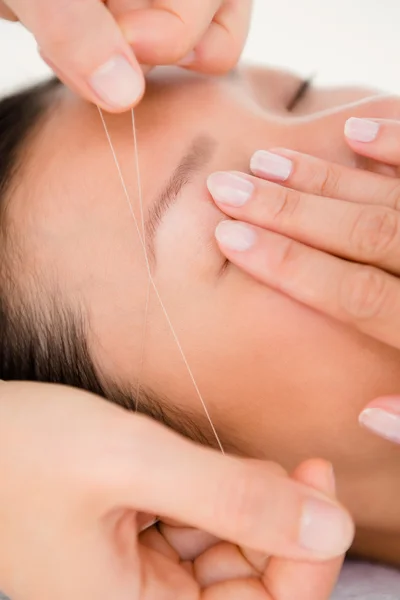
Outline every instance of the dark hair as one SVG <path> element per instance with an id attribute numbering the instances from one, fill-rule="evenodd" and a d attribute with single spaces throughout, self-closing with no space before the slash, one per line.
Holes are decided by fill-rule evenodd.
<path id="1" fill-rule="evenodd" d="M 7 207 L 23 173 L 24 152 L 55 104 L 55 92 L 61 85 L 57 78 L 19 92 L 0 100 L 0 245 L 2 256 L 0 264 L 0 380 L 36 381 L 63 384 L 87 390 L 132 410 L 138 400 L 138 410 L 173 428 L 188 437 L 209 445 L 215 445 L 214 437 L 208 433 L 209 428 L 205 422 L 174 408 L 166 400 L 156 396 L 151 390 L 141 389 L 140 398 L 136 399 L 130 389 L 104 379 L 99 373 L 90 355 L 88 344 L 88 321 L 83 310 L 80 314 L 67 308 L 61 299 L 38 293 L 26 293 L 16 281 L 13 253 L 17 253 L 18 243 L 16 227 L 11 227 L 11 235 L 7 215 Z"/>

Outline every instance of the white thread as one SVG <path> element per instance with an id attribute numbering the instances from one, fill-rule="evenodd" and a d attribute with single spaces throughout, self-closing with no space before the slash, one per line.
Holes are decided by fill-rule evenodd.
<path id="1" fill-rule="evenodd" d="M 135 411 L 137 412 L 138 408 L 140 389 L 141 391 L 141 382 L 143 374 L 144 358 L 146 339 L 150 293 L 150 280 L 149 278 L 147 287 L 146 296 L 142 334 L 140 358 L 138 370 L 136 391 L 135 398 Z M 144 216 L 143 203 L 141 200 L 142 196 L 142 191 L 140 171 L 138 146 L 135 122 L 134 112 L 132 108 L 132 126 L 134 145 L 135 163 L 137 179 L 137 185 L 140 208 L 143 242 L 145 249 L 146 247 L 146 237 Z"/>
<path id="2" fill-rule="evenodd" d="M 114 147 L 102 110 L 98 107 L 99 113 L 111 151 L 121 183 L 128 205 L 131 216 L 135 224 L 144 255 L 150 284 L 155 293 L 174 339 L 193 385 L 208 420 L 221 452 L 225 454 L 223 447 L 212 420 L 206 404 L 203 398 L 180 342 L 151 273 L 146 247 L 133 209 L 130 197 Z M 141 207 L 141 211 L 143 214 L 143 201 L 138 159 L 138 153 L 136 153 L 136 167 L 138 171 L 139 199 Z M 132 113 L 133 128 L 135 132 L 135 140 L 137 141 L 133 108 Z"/>

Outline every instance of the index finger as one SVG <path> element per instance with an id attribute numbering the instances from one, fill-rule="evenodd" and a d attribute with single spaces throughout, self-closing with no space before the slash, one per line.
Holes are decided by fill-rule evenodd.
<path id="1" fill-rule="evenodd" d="M 264 463 L 237 459 L 197 445 L 186 440 L 146 418 L 130 414 L 125 439 L 124 459 L 120 464 L 115 492 L 115 502 L 184 522 L 189 525 L 208 532 L 220 538 L 267 553 L 296 559 L 323 560 L 342 554 L 350 545 L 353 535 L 353 525 L 350 516 L 339 504 L 315 490 L 276 473 L 276 469 Z"/>
<path id="2" fill-rule="evenodd" d="M 119 21 L 121 27 L 126 37 L 133 47 L 141 62 L 145 64 L 155 65 L 160 64 L 175 64 L 187 55 L 201 39 L 211 23 L 222 1 L 220 0 L 166 0 L 155 0 L 150 9 L 134 10 L 122 17 Z"/>
<path id="3" fill-rule="evenodd" d="M 144 78 L 133 52 L 112 15 L 101 0 L 82 0 L 78 2 L 67 0 L 36 0 L 30 3 L 23 0 L 15 0 L 13 7 L 18 17 L 35 36 L 44 57 L 55 66 L 57 73 L 64 82 L 70 83 L 87 99 L 99 105 L 106 110 L 117 112 L 125 110 L 136 104 L 144 92 Z"/>
<path id="4" fill-rule="evenodd" d="M 259 177 L 273 181 L 300 191 L 323 197 L 336 198 L 350 202 L 368 204 L 377 204 L 399 210 L 400 204 L 400 186 L 398 178 L 393 178 L 356 168 L 345 166 L 291 150 L 279 148 L 272 151 L 256 151 L 251 160 L 251 171 Z"/>
<path id="5" fill-rule="evenodd" d="M 364 333 L 396 348 L 400 348 L 400 280 L 377 268 L 346 261 L 310 247 L 282 235 L 264 230 L 239 221 L 223 221 L 217 226 L 216 237 L 223 254 L 233 263 L 261 282 L 320 312 L 353 326 Z"/>

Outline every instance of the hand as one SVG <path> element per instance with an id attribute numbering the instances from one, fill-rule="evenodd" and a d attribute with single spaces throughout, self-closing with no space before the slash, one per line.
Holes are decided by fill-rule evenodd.
<path id="1" fill-rule="evenodd" d="M 270 557 L 264 554 L 218 540 L 203 532 L 180 527 L 174 527 L 163 523 L 158 530 L 152 529 L 144 534 L 146 546 L 158 549 L 163 545 L 169 554 L 172 548 L 180 558 L 182 566 L 193 575 L 197 582 L 204 590 L 204 600 L 226 600 L 234 597 L 249 600 L 283 600 L 287 598 L 296 598 L 296 600 L 324 600 L 330 598 L 342 564 L 343 557 L 319 564 L 296 562 Z M 298 467 L 292 477 L 296 480 L 334 496 L 335 489 L 331 466 L 322 460 L 310 460 Z"/>
<path id="2" fill-rule="evenodd" d="M 88 598 L 125 600 L 184 599 L 218 600 L 223 581 L 233 591 L 234 585 L 249 587 L 248 600 L 268 598 L 266 586 L 276 600 L 292 595 L 290 585 L 296 585 L 296 599 L 309 599 L 309 590 L 315 591 L 315 600 L 326 599 L 340 566 L 339 556 L 350 546 L 354 528 L 349 515 L 333 499 L 333 484 L 325 463 L 315 462 L 301 466 L 292 481 L 277 465 L 224 456 L 215 451 L 195 445 L 147 418 L 126 411 L 88 393 L 64 387 L 39 384 L 3 383 L 0 387 L 0 434 L 3 450 L 0 456 L 0 478 L 3 483 L 0 498 L 0 587 L 12 597 L 21 600 L 84 600 Z M 138 541 L 137 513 L 148 513 L 183 522 L 217 537 L 256 551 L 251 560 L 242 562 L 233 546 L 215 547 L 232 554 L 232 567 L 211 562 L 209 543 L 190 557 L 184 555 L 184 548 L 177 552 L 172 539 L 155 540 L 155 531 L 146 531 Z M 260 568 L 259 554 L 276 556 L 261 574 L 257 583 L 254 579 L 254 569 Z M 198 557 L 199 561 L 195 570 L 183 560 Z M 298 564 L 282 558 L 299 560 Z"/>
<path id="3" fill-rule="evenodd" d="M 213 73 L 222 73 L 231 69 L 238 61 L 248 33 L 252 0 L 120 0 L 83 0 L 76 2 L 65 0 L 0 0 L 0 18 L 21 21 L 35 36 L 44 59 L 62 80 L 85 98 L 112 112 L 124 111 L 138 103 L 144 93 L 144 76 L 138 63 L 148 65 L 174 64 L 183 60 L 183 65 L 198 71 Z"/>
<path id="4" fill-rule="evenodd" d="M 347 142 L 355 152 L 381 163 L 388 176 L 345 167 L 281 148 L 272 152 L 256 152 L 251 162 L 251 170 L 257 177 L 241 174 L 214 173 L 209 180 L 209 189 L 219 207 L 232 218 L 242 220 L 222 222 L 216 231 L 221 250 L 229 260 L 264 283 L 319 311 L 327 314 L 395 348 L 400 349 L 400 182 L 398 175 L 400 164 L 400 122 L 378 119 L 374 120 L 350 119 L 345 128 Z M 400 398 L 377 398 L 360 416 L 361 423 L 380 435 L 400 443 Z"/>

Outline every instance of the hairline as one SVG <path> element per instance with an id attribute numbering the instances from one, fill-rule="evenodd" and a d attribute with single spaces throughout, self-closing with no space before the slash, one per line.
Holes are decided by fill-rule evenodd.
<path id="1" fill-rule="evenodd" d="M 23 359 L 20 360 L 21 368 L 18 374 L 18 357 L 11 357 L 6 348 L 0 348 L 1 378 L 7 380 L 11 375 L 14 380 L 25 373 L 29 376 L 27 380 L 62 384 L 90 391 L 126 409 L 134 410 L 136 406 L 134 391 L 110 378 L 105 378 L 97 368 L 88 347 L 90 324 L 87 310 L 81 306 L 74 309 L 57 301 L 56 290 L 47 295 L 46 303 L 42 302 L 41 285 L 27 292 L 27 285 L 23 291 L 13 275 L 16 255 L 20 246 L 16 235 L 8 235 L 10 223 L 6 214 L 9 203 L 21 184 L 18 179 L 25 166 L 24 158 L 29 160 L 31 146 L 34 142 L 43 122 L 55 108 L 55 92 L 61 87 L 61 81 L 53 79 L 6 97 L 17 102 L 19 94 L 38 94 L 32 100 L 32 122 L 19 130 L 22 139 L 16 141 L 16 149 L 0 184 L 0 226 L 8 257 L 2 264 L 2 280 L 3 296 L 0 300 L 0 309 L 3 333 L 14 343 L 13 347 L 22 352 L 24 337 L 29 347 L 24 348 L 30 364 L 23 367 Z M 138 412 L 148 416 L 188 438 L 203 445 L 218 448 L 217 440 L 206 417 L 173 405 L 165 396 L 161 397 L 152 390 L 142 386 L 140 396 L 137 400 Z M 52 377 L 52 366 L 40 368 L 40 361 L 55 360 L 53 371 L 60 373 L 59 381 Z M 222 438 L 223 447 L 235 453 L 239 452 L 232 442 Z M 66 365 L 57 364 L 57 352 L 65 361 Z M 75 358 L 77 373 L 72 373 L 72 363 Z M 74 381 L 79 381 L 81 385 L 74 385 Z M 35 301 L 40 296 L 41 300 Z"/>

